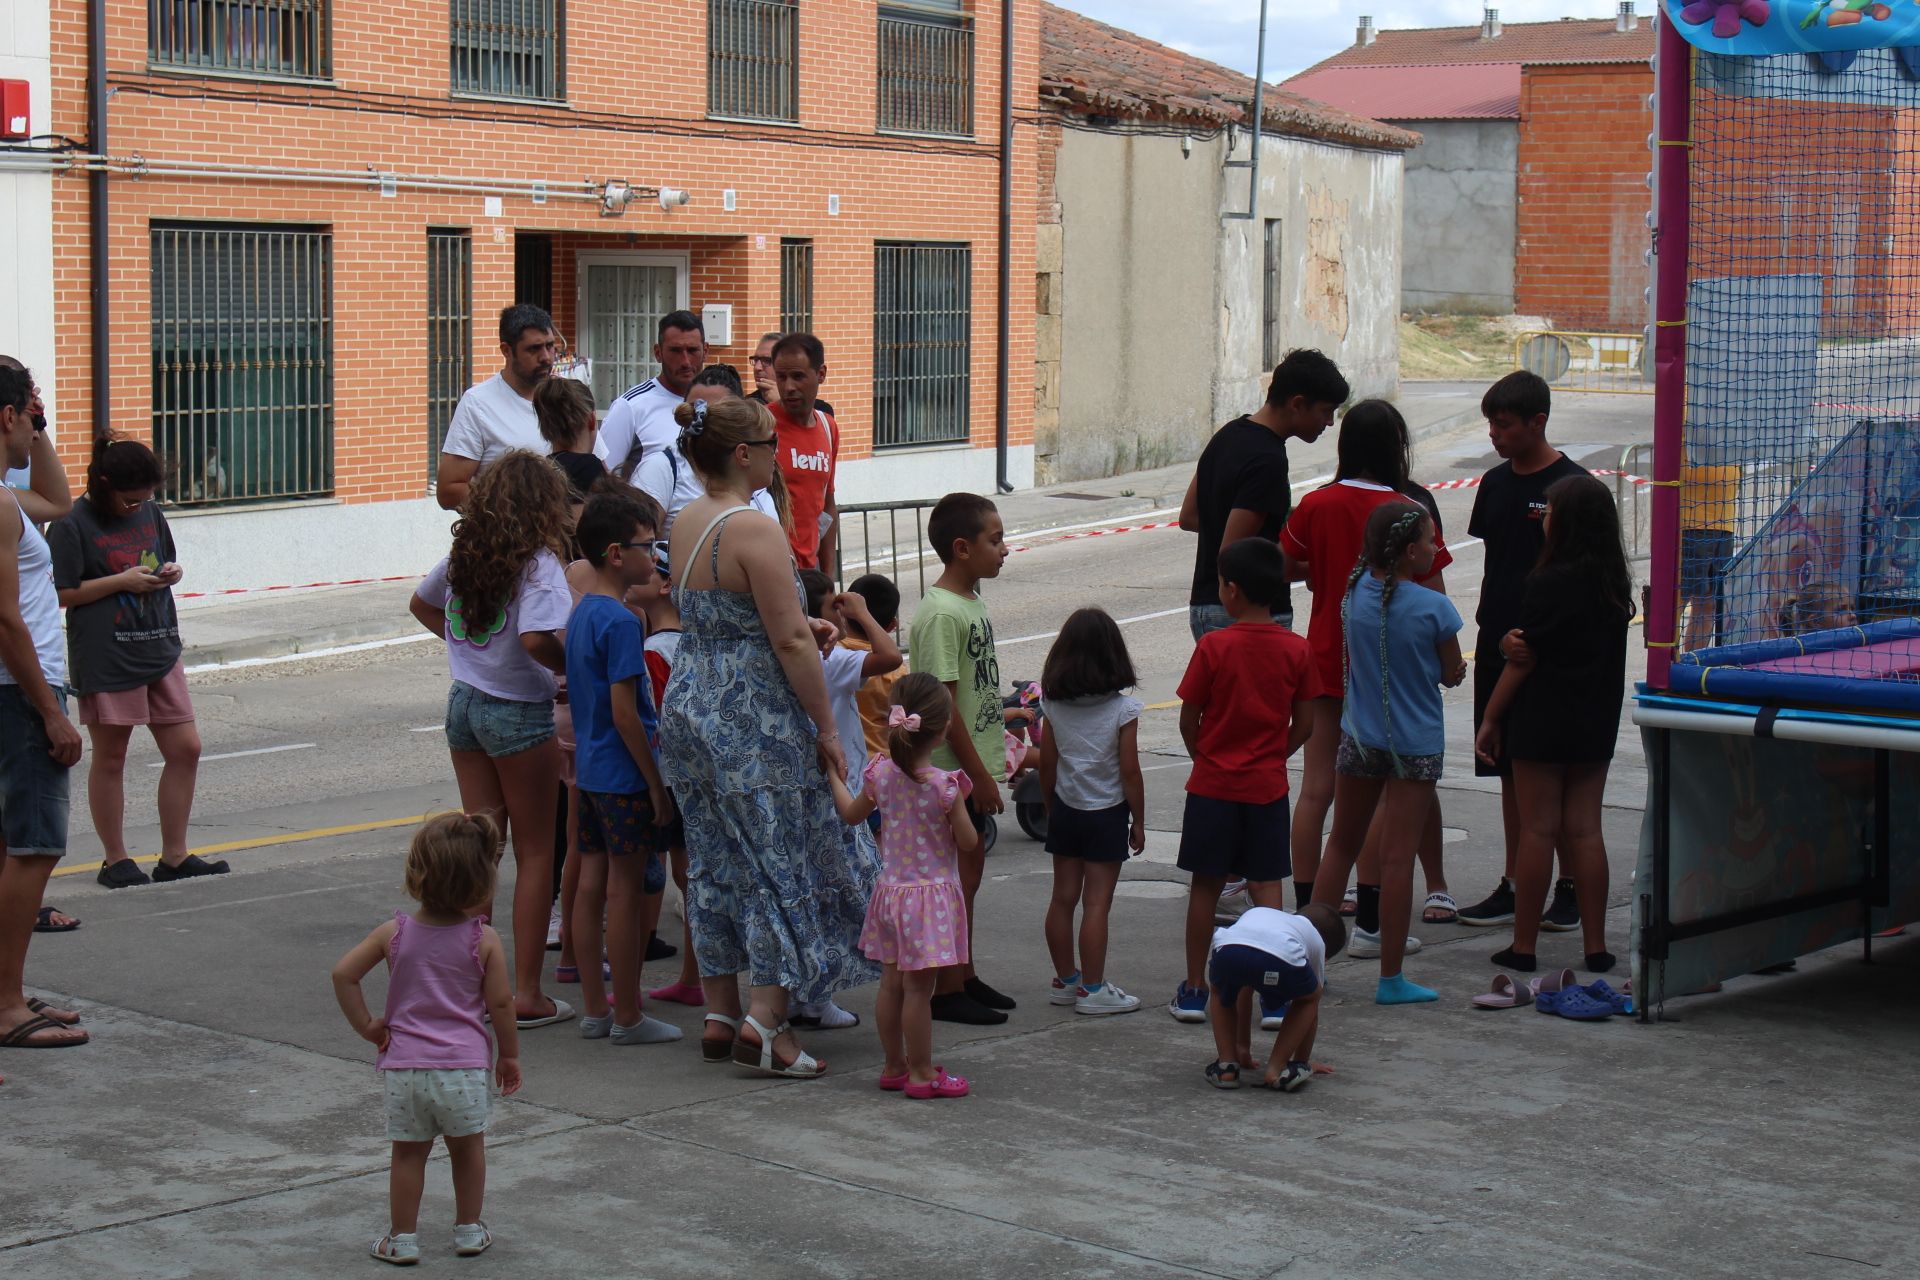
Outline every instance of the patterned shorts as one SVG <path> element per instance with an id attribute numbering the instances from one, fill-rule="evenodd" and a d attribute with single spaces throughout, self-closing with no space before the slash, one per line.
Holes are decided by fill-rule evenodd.
<path id="1" fill-rule="evenodd" d="M 1396 779 L 1436 783 L 1442 777 L 1445 757 L 1443 753 L 1425 755 L 1395 754 L 1386 750 L 1363 746 L 1350 735 L 1342 732 L 1336 759 L 1336 773 L 1352 777 L 1383 780 Z"/>
<path id="2" fill-rule="evenodd" d="M 437 1136 L 462 1137 L 484 1132 L 489 1122 L 491 1071 L 480 1069 L 390 1069 L 383 1072 L 385 1080 L 385 1109 L 390 1142 L 428 1142 Z"/>
<path id="3" fill-rule="evenodd" d="M 647 859 L 643 890 L 649 894 L 663 891 L 666 873 L 660 850 L 668 846 L 671 831 L 654 826 L 654 807 L 647 793 L 620 794 L 579 790 L 578 849 L 583 854 L 605 854 L 614 858 L 637 856 Z"/>

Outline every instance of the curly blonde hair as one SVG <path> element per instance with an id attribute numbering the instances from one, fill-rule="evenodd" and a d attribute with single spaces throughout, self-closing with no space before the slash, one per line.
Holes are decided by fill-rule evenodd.
<path id="1" fill-rule="evenodd" d="M 476 476 L 453 529 L 447 576 L 450 590 L 461 599 L 461 611 L 467 619 L 482 623 L 503 614 L 514 597 L 521 577 L 529 564 L 543 548 L 564 561 L 567 554 L 571 516 L 568 480 L 549 460 L 526 450 L 509 450 Z"/>

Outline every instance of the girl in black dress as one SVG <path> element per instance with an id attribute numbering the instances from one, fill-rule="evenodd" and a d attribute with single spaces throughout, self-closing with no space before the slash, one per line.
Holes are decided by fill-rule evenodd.
<path id="1" fill-rule="evenodd" d="M 1513 767 L 1521 829 L 1516 866 L 1515 932 L 1511 947 L 1491 957 L 1497 966 L 1533 972 L 1539 924 L 1550 882 L 1555 848 L 1576 886 L 1589 971 L 1607 972 L 1616 960 L 1605 948 L 1604 927 L 1609 873 L 1601 827 L 1601 807 L 1607 772 L 1615 747 L 1625 683 L 1627 634 L 1633 611 L 1632 585 L 1613 497 L 1602 482 L 1582 474 L 1563 478 L 1548 488 L 1544 551 L 1526 584 L 1520 625 L 1500 642 L 1508 663 L 1494 692 L 1476 740 L 1476 753 L 1485 761 L 1499 760 L 1504 739 Z"/>

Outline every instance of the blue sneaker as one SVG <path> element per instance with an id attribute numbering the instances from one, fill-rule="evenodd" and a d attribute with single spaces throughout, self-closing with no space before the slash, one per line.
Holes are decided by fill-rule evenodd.
<path id="1" fill-rule="evenodd" d="M 1173 1019 L 1185 1023 L 1201 1023 L 1207 1020 L 1208 989 L 1204 986 L 1197 987 L 1191 986 L 1183 981 L 1178 988 L 1175 996 L 1169 1003 L 1168 1009 Z"/>
<path id="2" fill-rule="evenodd" d="M 1260 996 L 1262 1012 L 1260 1029 L 1271 1031 L 1279 1029 L 1291 1004 L 1291 1000 L 1271 1000 L 1263 991 Z"/>

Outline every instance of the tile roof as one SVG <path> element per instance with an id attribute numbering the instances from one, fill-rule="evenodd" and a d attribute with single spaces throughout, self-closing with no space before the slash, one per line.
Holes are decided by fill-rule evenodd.
<path id="1" fill-rule="evenodd" d="M 1614 19 L 1564 19 L 1550 22 L 1506 23 L 1497 39 L 1482 39 L 1480 26 L 1379 30 L 1372 45 L 1352 44 L 1302 73 L 1307 75 L 1334 67 L 1493 64 L 1620 63 L 1642 61 L 1652 56 L 1656 47 L 1655 20 L 1642 16 L 1636 31 L 1617 33 Z"/>
<path id="2" fill-rule="evenodd" d="M 1051 4 L 1043 3 L 1039 96 L 1043 104 L 1080 115 L 1104 115 L 1208 128 L 1249 123 L 1253 78 Z M 1263 128 L 1279 133 L 1365 148 L 1403 150 L 1419 145 L 1418 135 L 1269 84 L 1264 93 Z"/>
<path id="3" fill-rule="evenodd" d="M 1286 82 L 1288 88 L 1342 109 L 1362 112 L 1382 121 L 1461 119 L 1519 119 L 1522 66 L 1515 64 L 1397 67 L 1332 67 L 1304 73 Z"/>

